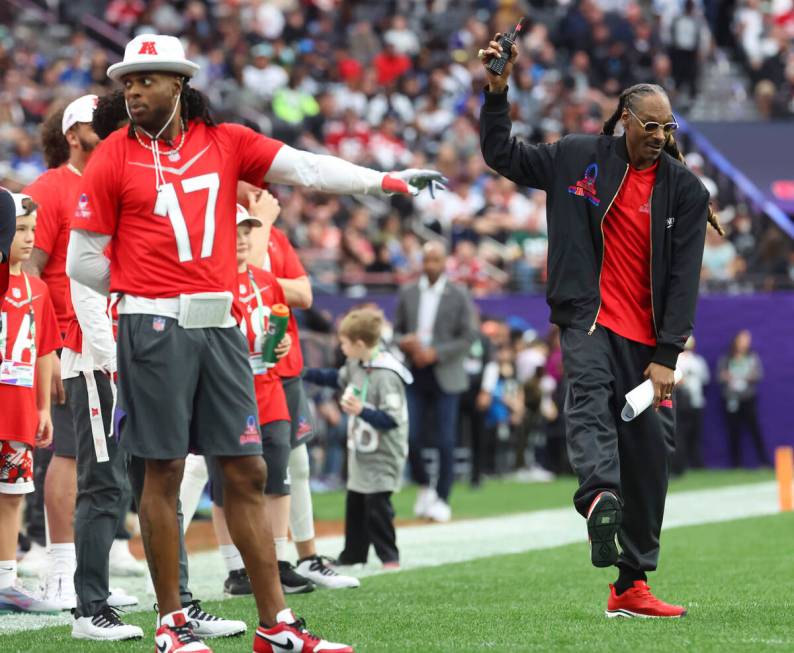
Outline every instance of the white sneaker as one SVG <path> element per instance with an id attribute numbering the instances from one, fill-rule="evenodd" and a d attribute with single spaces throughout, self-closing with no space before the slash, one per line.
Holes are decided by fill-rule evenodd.
<path id="1" fill-rule="evenodd" d="M 70 610 L 76 608 L 76 596 L 74 585 L 73 574 L 61 573 L 50 573 L 45 577 L 41 587 L 41 592 L 44 599 L 57 606 L 58 610 Z"/>
<path id="2" fill-rule="evenodd" d="M 531 467 L 518 470 L 515 474 L 515 481 L 530 483 L 537 482 L 550 482 L 556 479 L 556 475 L 537 464 L 533 464 Z"/>
<path id="3" fill-rule="evenodd" d="M 92 617 L 76 617 L 72 629 L 72 635 L 73 639 L 105 641 L 139 639 L 143 637 L 143 632 L 140 627 L 123 623 L 118 614 L 111 606 L 106 606 L 101 611 Z"/>
<path id="4" fill-rule="evenodd" d="M 129 541 L 116 539 L 111 546 L 109 557 L 110 575 L 119 577 L 138 576 L 143 576 L 146 572 L 146 565 L 134 557 L 129 550 Z"/>
<path id="5" fill-rule="evenodd" d="M 430 487 L 420 487 L 417 493 L 417 497 L 414 506 L 414 514 L 418 517 L 429 517 L 428 512 L 433 505 L 437 502 L 438 497 L 435 489 Z"/>
<path id="6" fill-rule="evenodd" d="M 110 588 L 110 594 L 106 601 L 108 605 L 113 608 L 122 608 L 137 605 L 139 602 L 138 598 L 129 594 L 124 590 L 120 588 Z"/>
<path id="7" fill-rule="evenodd" d="M 19 562 L 17 568 L 17 573 L 22 576 L 33 577 L 39 578 L 47 567 L 47 548 L 32 541 L 30 550 L 25 555 Z"/>
<path id="8" fill-rule="evenodd" d="M 325 559 L 321 556 L 316 555 L 299 561 L 296 569 L 297 573 L 313 582 L 317 586 L 331 589 L 354 588 L 360 587 L 360 581 L 355 577 L 342 575 L 330 567 L 325 564 Z"/>
<path id="9" fill-rule="evenodd" d="M 451 516 L 451 508 L 444 500 L 437 498 L 435 502 L 430 506 L 426 513 L 426 517 L 435 522 L 442 523 L 450 522 Z"/>
<path id="10" fill-rule="evenodd" d="M 243 634 L 247 629 L 246 622 L 234 620 L 229 620 L 207 613 L 201 608 L 199 600 L 193 600 L 189 605 L 182 610 L 188 622 L 192 627 L 193 633 L 198 637 L 209 638 L 226 637 Z"/>
<path id="11" fill-rule="evenodd" d="M 39 613 L 52 613 L 60 611 L 61 607 L 47 600 L 43 597 L 25 587 L 18 580 L 11 586 L 0 589 L 0 611 L 24 612 Z"/>

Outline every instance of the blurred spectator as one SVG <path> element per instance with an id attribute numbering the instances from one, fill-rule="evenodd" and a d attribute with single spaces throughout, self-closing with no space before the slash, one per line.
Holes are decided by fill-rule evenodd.
<path id="1" fill-rule="evenodd" d="M 672 474 L 681 475 L 689 468 L 698 469 L 703 467 L 702 435 L 705 403 L 704 389 L 710 381 L 709 369 L 705 359 L 695 352 L 695 338 L 690 336 L 683 352 L 679 355 L 677 365 L 683 376 L 681 383 L 675 388 L 676 439 L 675 450 L 671 464 Z"/>
<path id="2" fill-rule="evenodd" d="M 738 272 L 742 269 L 742 261 L 737 255 L 736 249 L 730 240 L 723 238 L 713 229 L 707 229 L 706 239 L 703 257 L 703 265 L 701 280 L 708 283 L 711 288 L 717 288 L 726 289 L 736 277 Z"/>
<path id="3" fill-rule="evenodd" d="M 447 279 L 444 269 L 447 252 L 442 244 L 431 242 L 424 246 L 423 275 L 419 282 L 401 289 L 394 322 L 395 337 L 406 358 L 415 381 L 408 389 L 410 428 L 409 458 L 412 476 L 420 488 L 415 509 L 417 515 L 445 523 L 451 518 L 449 498 L 453 482 L 453 459 L 458 433 L 457 426 L 460 396 L 469 387 L 463 364 L 477 333 L 476 312 L 467 291 Z M 439 454 L 439 471 L 436 487 L 432 487 L 422 454 L 429 432 L 434 438 Z M 435 414 L 435 428 L 426 429 L 431 409 Z"/>
<path id="4" fill-rule="evenodd" d="M 482 390 L 488 398 L 485 416 L 485 431 L 484 464 L 486 471 L 498 474 L 503 474 L 513 469 L 517 456 L 509 451 L 511 444 L 515 449 L 526 442 L 517 443 L 516 432 L 523 419 L 525 411 L 524 392 L 516 374 L 513 351 L 510 345 L 504 345 L 498 349 L 495 362 L 488 369 L 491 373 L 484 376 Z"/>
<path id="5" fill-rule="evenodd" d="M 700 55 L 709 39 L 709 34 L 705 21 L 696 8 L 694 0 L 685 0 L 683 12 L 672 20 L 670 27 L 670 55 L 676 87 L 679 91 L 686 91 L 687 95 L 690 100 L 695 97 L 699 72 Z"/>
<path id="6" fill-rule="evenodd" d="M 736 334 L 727 353 L 718 362 L 718 379 L 721 385 L 724 402 L 729 441 L 730 463 L 732 467 L 740 467 L 742 463 L 742 450 L 741 443 L 743 428 L 748 430 L 759 461 L 763 466 L 771 466 L 770 459 L 765 449 L 757 412 L 757 386 L 763 376 L 762 364 L 759 357 L 752 349 L 752 337 L 749 330 L 743 329 Z"/>

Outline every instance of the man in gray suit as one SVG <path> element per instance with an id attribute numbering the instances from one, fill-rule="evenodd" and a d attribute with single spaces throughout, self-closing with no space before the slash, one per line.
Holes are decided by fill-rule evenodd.
<path id="1" fill-rule="evenodd" d="M 468 379 L 463 366 L 464 359 L 477 335 L 478 322 L 473 304 L 466 289 L 449 281 L 443 273 L 447 254 L 444 244 L 430 241 L 423 249 L 423 274 L 418 283 L 403 288 L 400 293 L 394 324 L 395 336 L 414 377 L 414 383 L 408 387 L 409 433 L 409 457 L 413 478 L 420 486 L 415 508 L 416 515 L 439 521 L 449 521 L 451 514 L 448 501 L 453 481 L 453 455 L 456 442 L 460 395 L 467 389 Z M 436 489 L 430 488 L 430 480 L 421 456 L 425 419 L 431 406 L 435 412 L 436 422 L 435 437 L 439 452 L 439 477 Z"/>

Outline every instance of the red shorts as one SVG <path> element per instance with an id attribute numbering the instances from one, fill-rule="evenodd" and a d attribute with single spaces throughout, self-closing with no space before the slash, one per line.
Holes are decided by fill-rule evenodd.
<path id="1" fill-rule="evenodd" d="M 34 492 L 33 473 L 33 449 L 28 445 L 20 442 L 0 440 L 0 494 L 25 494 Z"/>

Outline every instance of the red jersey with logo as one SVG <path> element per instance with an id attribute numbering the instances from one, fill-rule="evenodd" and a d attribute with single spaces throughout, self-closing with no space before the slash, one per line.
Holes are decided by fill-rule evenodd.
<path id="1" fill-rule="evenodd" d="M 604 256 L 600 287 L 602 300 L 598 323 L 625 338 L 651 346 L 657 345 L 653 322 L 651 287 L 651 216 L 650 209 L 652 192 L 658 164 L 641 171 L 630 167 L 622 186 L 603 222 L 604 244 Z"/>
<path id="2" fill-rule="evenodd" d="M 296 252 L 285 233 L 272 226 L 268 246 L 270 270 L 275 277 L 286 279 L 296 279 L 307 275 L 305 270 Z M 287 331 L 292 339 L 292 346 L 289 354 L 277 364 L 276 369 L 281 378 L 289 378 L 297 376 L 301 373 L 303 366 L 303 359 L 299 341 L 298 325 L 291 309 Z"/>
<path id="3" fill-rule="evenodd" d="M 31 290 L 33 315 L 31 316 L 31 305 L 25 282 L 25 275 L 11 275 L 5 299 L 0 306 L 0 317 L 2 328 L 0 359 L 35 364 L 32 348 L 32 332 L 35 332 L 35 357 L 44 356 L 61 347 L 61 340 L 57 321 L 47 285 L 39 278 L 27 274 Z M 38 375 L 34 373 L 34 387 L 25 387 L 0 383 L 0 440 L 16 440 L 35 447 L 35 436 L 38 426 L 38 412 L 36 398 Z M 30 328 L 33 319 L 34 330 Z"/>
<path id="4" fill-rule="evenodd" d="M 236 277 L 236 200 L 238 179 L 260 185 L 282 143 L 262 136 L 247 128 L 236 124 L 222 124 L 212 128 L 200 121 L 191 121 L 182 146 L 175 155 L 164 154 L 159 157 L 166 183 L 158 193 L 153 153 L 128 135 L 126 127 L 116 131 L 98 146 L 84 172 L 83 181 L 71 227 L 112 236 L 111 269 L 111 291 L 152 298 L 174 297 L 184 293 L 233 291 Z M 148 145 L 148 138 L 141 136 L 142 141 Z"/>
<path id="5" fill-rule="evenodd" d="M 271 307 L 275 304 L 286 302 L 283 292 L 274 275 L 264 270 L 249 265 L 247 272 L 238 273 L 236 296 L 243 309 L 243 318 L 240 327 L 247 339 L 249 347 L 249 355 L 253 357 L 261 356 L 262 335 L 267 332 Z M 287 404 L 280 377 L 275 367 L 269 369 L 266 373 L 253 375 L 259 414 L 259 423 L 263 425 L 278 420 L 290 420 Z M 262 301 L 261 310 L 251 276 L 258 289 Z"/>
<path id="6" fill-rule="evenodd" d="M 41 278 L 47 283 L 52 301 L 58 320 L 61 333 L 65 333 L 74 314 L 69 294 L 69 283 L 65 268 L 71 220 L 80 192 L 81 176 L 65 164 L 45 172 L 22 192 L 32 197 L 38 207 L 36 224 L 35 247 L 46 253 L 49 257 L 46 265 L 41 274 Z"/>

